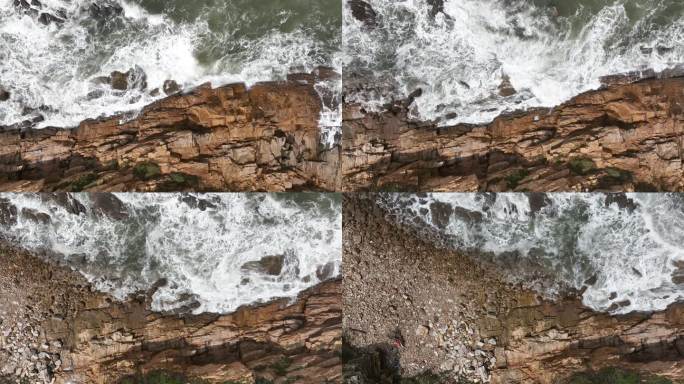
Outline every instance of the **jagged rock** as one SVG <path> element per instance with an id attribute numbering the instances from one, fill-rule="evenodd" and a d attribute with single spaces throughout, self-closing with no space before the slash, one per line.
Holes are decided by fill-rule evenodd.
<path id="1" fill-rule="evenodd" d="M 52 11 L 57 14 L 43 11 L 43 4 L 37 0 L 31 0 L 31 2 L 24 0 L 14 0 L 13 3 L 14 6 L 21 9 L 25 13 L 37 17 L 39 22 L 45 25 L 49 25 L 54 23 L 59 24 L 63 24 L 66 20 L 66 13 L 62 10 Z"/>
<path id="2" fill-rule="evenodd" d="M 83 121 L 77 128 L 11 129 L 0 130 L 0 190 L 9 191 L 162 191 L 167 190 L 284 191 L 302 188 L 328 190 L 340 189 L 339 148 L 321 149 L 319 122 L 321 102 L 312 86 L 286 82 L 259 83 L 248 89 L 242 84 L 233 84 L 214 89 L 207 84 L 185 93 L 173 95 L 149 105 L 133 121 L 120 116 Z M 140 178 L 140 163 L 159 170 L 150 177 Z"/>
<path id="3" fill-rule="evenodd" d="M 402 377 L 416 375 L 427 370 L 443 375 L 446 382 L 490 382 L 496 384 L 538 383 L 543 384 L 562 383 L 574 373 L 611 367 L 619 367 L 649 375 L 657 375 L 677 381 L 684 377 L 684 303 L 671 304 L 666 310 L 650 313 L 634 313 L 616 316 L 597 312 L 584 306 L 579 298 L 568 297 L 544 301 L 538 293 L 504 281 L 510 270 L 495 268 L 481 260 L 480 255 L 470 256 L 441 247 L 419 233 L 397 224 L 364 193 L 345 196 L 343 208 L 343 249 L 345 260 L 343 296 L 345 323 L 345 348 L 377 351 L 378 345 L 397 354 L 394 361 L 401 366 Z M 363 364 L 366 376 L 383 364 Z M 396 327 L 403 331 L 403 341 L 396 343 Z M 358 383 L 395 382 L 376 378 Z M 366 236 L 371 228 L 374 236 Z M 365 376 L 351 372 L 356 377 Z"/>
<path id="4" fill-rule="evenodd" d="M 341 78 L 341 76 L 335 69 L 331 67 L 320 66 L 315 68 L 312 72 L 313 77 L 314 76 L 315 81 L 337 80 Z"/>
<path id="5" fill-rule="evenodd" d="M 431 18 L 435 18 L 437 14 L 445 12 L 444 11 L 444 0 L 427 0 L 428 5 L 430 5 L 430 9 L 429 13 Z"/>
<path id="6" fill-rule="evenodd" d="M 182 374 L 191 379 L 204 380 L 209 383 L 254 382 L 257 378 L 284 381 L 294 377 L 298 383 L 317 384 L 322 382 L 341 383 L 342 363 L 340 358 L 342 313 L 341 304 L 341 279 L 326 282 L 303 292 L 294 300 L 285 299 L 263 304 L 243 307 L 231 314 L 156 313 L 149 310 L 149 298 L 132 298 L 123 302 L 114 301 L 108 295 L 97 293 L 77 272 L 38 260 L 34 255 L 0 246 L 0 304 L 15 326 L 34 330 L 23 335 L 7 334 L 20 346 L 36 344 L 35 352 L 28 348 L 8 351 L 5 344 L 7 337 L 0 336 L 0 361 L 12 360 L 19 375 L 25 370 L 29 382 L 62 384 L 71 383 L 114 383 L 132 375 L 160 370 Z M 0 378 L 11 364 L 2 363 L 0 367 Z M 15 278 L 30 272 L 32 279 Z M 37 363 L 39 370 L 32 372 Z M 42 373 L 46 380 L 38 379 Z"/>
<path id="7" fill-rule="evenodd" d="M 41 13 L 38 19 L 41 23 L 45 25 L 49 25 L 53 23 L 60 24 L 64 23 L 66 21 L 65 20 L 52 14 L 46 12 L 42 12 L 44 13 Z"/>
<path id="8" fill-rule="evenodd" d="M 673 283 L 679 285 L 684 285 L 684 261 L 679 261 L 675 262 L 675 264 L 676 269 L 677 268 L 673 275 L 672 280 Z"/>
<path id="9" fill-rule="evenodd" d="M 125 219 L 129 217 L 129 214 L 125 204 L 118 198 L 115 195 L 107 193 L 95 193 L 90 195 L 92 202 L 92 209 L 96 214 L 108 217 L 117 221 Z"/>
<path id="10" fill-rule="evenodd" d="M 362 0 L 349 0 L 349 6 L 351 7 L 352 15 L 354 18 L 360 21 L 368 28 L 373 28 L 377 27 L 377 14 L 370 4 Z"/>
<path id="11" fill-rule="evenodd" d="M 172 80 L 168 80 L 164 82 L 163 86 L 163 90 L 166 95 L 171 95 L 177 93 L 181 91 L 181 87 L 180 86 L 176 81 Z"/>
<path id="12" fill-rule="evenodd" d="M 86 207 L 70 194 L 62 193 L 48 193 L 40 195 L 41 199 L 51 202 L 65 209 L 68 213 L 76 215 L 80 215 L 86 213 L 87 211 Z"/>
<path id="13" fill-rule="evenodd" d="M 128 73 L 124 73 L 119 71 L 113 71 L 109 77 L 109 82 L 112 88 L 118 90 L 122 90 L 124 91 L 128 89 Z"/>
<path id="14" fill-rule="evenodd" d="M 49 215 L 32 209 L 27 208 L 23 208 L 21 212 L 22 217 L 31 221 L 37 224 L 46 224 L 50 223 L 51 219 Z"/>
<path id="15" fill-rule="evenodd" d="M 247 262 L 240 268 L 247 271 L 252 271 L 265 274 L 276 276 L 280 275 L 283 269 L 284 264 L 285 260 L 285 255 L 278 255 L 274 256 L 266 256 L 257 261 Z"/>
<path id="16" fill-rule="evenodd" d="M 1 87 L 0 88 L 0 101 L 8 101 L 11 95 L 9 91 L 7 91 Z"/>
<path id="17" fill-rule="evenodd" d="M 136 89 L 143 91 L 147 89 L 147 76 L 142 67 L 136 66 L 124 73 L 117 71 L 112 72 L 109 77 L 109 83 L 113 89 L 124 91 L 131 89 Z"/>
<path id="18" fill-rule="evenodd" d="M 684 77 L 646 79 L 635 83 L 615 85 L 582 94 L 553 109 L 540 108 L 500 116 L 488 125 L 462 125 L 439 127 L 433 122 L 420 122 L 410 119 L 406 107 L 379 113 L 366 113 L 359 105 L 345 104 L 343 113 L 342 168 L 344 190 L 458 191 L 462 192 L 519 190 L 545 192 L 564 191 L 649 191 L 654 190 L 683 191 L 684 187 L 681 141 L 684 136 Z"/>
<path id="19" fill-rule="evenodd" d="M 499 92 L 498 92 L 500 96 L 504 97 L 508 97 L 513 95 L 517 93 L 510 80 L 510 77 L 506 75 L 503 75 L 501 84 L 500 84 L 498 88 Z"/>
<path id="20" fill-rule="evenodd" d="M 0 225 L 10 226 L 16 224 L 17 216 L 17 209 L 15 205 L 11 203 L 10 199 L 4 198 L 0 198 Z"/>

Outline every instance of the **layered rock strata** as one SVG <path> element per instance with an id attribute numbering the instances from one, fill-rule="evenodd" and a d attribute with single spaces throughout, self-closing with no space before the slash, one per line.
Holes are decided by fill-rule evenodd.
<path id="1" fill-rule="evenodd" d="M 601 89 L 582 94 L 555 108 L 539 108 L 498 117 L 490 124 L 440 127 L 434 122 L 420 122 L 408 118 L 412 100 L 391 105 L 387 111 L 379 113 L 366 112 L 360 105 L 345 104 L 344 113 L 342 169 L 345 190 L 463 191 L 585 191 L 604 190 L 627 191 L 684 191 L 682 143 L 684 135 L 684 78 L 673 71 L 632 83 L 616 82 Z"/>
<path id="2" fill-rule="evenodd" d="M 208 83 L 186 93 L 174 95 L 149 105 L 136 115 L 121 115 L 95 120 L 86 120 L 73 129 L 55 128 L 34 129 L 22 127 L 6 127 L 0 130 L 0 191 L 164 191 L 203 190 L 243 191 L 334 190 L 339 188 L 339 148 L 325 148 L 321 143 L 319 123 L 321 102 L 311 83 L 303 81 L 259 83 L 248 89 L 244 84 L 234 84 L 212 89 Z"/>
<path id="3" fill-rule="evenodd" d="M 369 382 L 391 383 L 399 377 L 411 377 L 429 372 L 447 383 L 459 382 L 510 384 L 519 383 L 561 383 L 575 373 L 609 367 L 619 367 L 649 375 L 657 375 L 677 381 L 684 381 L 684 303 L 673 304 L 666 311 L 613 316 L 584 307 L 578 298 L 570 297 L 556 301 L 546 300 L 534 291 L 504 282 L 505 271 L 457 252 L 437 248 L 422 237 L 385 219 L 385 212 L 373 204 L 373 195 L 344 199 L 344 286 L 343 290 L 344 334 L 351 351 L 365 351 L 373 356 L 355 367 L 345 367 L 349 382 L 364 383 Z M 348 360 L 353 362 L 359 358 L 352 355 Z"/>
<path id="4" fill-rule="evenodd" d="M 120 302 L 113 301 L 108 295 L 97 293 L 79 274 L 36 258 L 29 254 L 2 246 L 0 250 L 0 331 L 0 379 L 52 383 L 116 383 L 124 377 L 158 370 L 180 373 L 190 378 L 204 380 L 208 383 L 243 382 L 302 383 L 341 382 L 342 368 L 339 354 L 341 345 L 341 282 L 336 280 L 323 283 L 300 294 L 296 300 L 277 300 L 267 304 L 244 307 L 229 315 L 158 313 L 148 310 L 151 292 Z"/>

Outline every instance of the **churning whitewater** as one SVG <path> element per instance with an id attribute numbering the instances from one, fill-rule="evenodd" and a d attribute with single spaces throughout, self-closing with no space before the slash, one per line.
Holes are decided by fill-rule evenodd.
<path id="1" fill-rule="evenodd" d="M 418 89 L 423 90 L 411 109 L 412 117 L 423 120 L 435 120 L 442 125 L 461 123 L 485 123 L 505 112 L 533 107 L 553 107 L 582 92 L 601 87 L 600 77 L 634 71 L 661 71 L 684 63 L 684 2 L 677 0 L 398 0 L 346 0 L 343 29 L 345 58 L 344 68 L 346 101 L 360 103 L 368 110 L 381 110 L 386 103 L 405 98 Z"/>
<path id="2" fill-rule="evenodd" d="M 301 291 L 339 274 L 341 259 L 341 197 L 332 194 L 54 194 L 2 194 L 0 198 L 0 212 L 15 212 L 0 225 L 0 239 L 41 255 L 55 259 L 82 273 L 100 290 L 122 299 L 131 294 L 159 286 L 153 296 L 152 308 L 156 310 L 192 309 L 196 313 L 205 312 L 228 313 L 243 305 L 283 297 L 294 297 Z"/>
<path id="3" fill-rule="evenodd" d="M 583 303 L 596 310 L 619 313 L 662 310 L 672 303 L 684 299 L 684 196 L 676 194 L 629 194 L 625 195 L 593 194 L 437 194 L 419 196 L 404 194 L 385 194 L 378 199 L 380 204 L 394 220 L 417 229 L 442 246 L 465 252 L 499 266 L 514 281 L 540 290 L 552 297 L 568 289 L 583 291 Z"/>
<path id="4" fill-rule="evenodd" d="M 319 67 L 334 67 L 340 73 L 341 11 L 338 0 L 310 1 L 306 0 L 280 1 L 223 0 L 177 1 L 137 0 L 0 0 L 0 88 L 10 93 L 10 100 L 0 103 L 0 126 L 34 120 L 38 127 L 71 127 L 85 119 L 137 111 L 154 100 L 164 97 L 164 82 L 173 80 L 186 90 L 206 82 L 217 86 L 234 82 L 245 82 L 249 85 L 261 81 L 280 80 L 295 72 L 309 72 Z M 340 104 L 341 79 L 320 79 L 316 87 L 324 102 L 320 123 L 323 135 L 330 140 L 341 124 Z M 130 71 L 129 85 L 113 88 L 101 80 L 115 71 L 125 73 Z"/>

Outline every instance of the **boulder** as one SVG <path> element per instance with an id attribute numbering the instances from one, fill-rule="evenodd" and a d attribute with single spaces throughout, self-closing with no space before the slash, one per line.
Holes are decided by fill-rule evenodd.
<path id="1" fill-rule="evenodd" d="M 349 0 L 349 6 L 351 7 L 352 15 L 354 18 L 362 22 L 364 26 L 371 29 L 377 27 L 377 14 L 370 4 L 362 0 Z"/>
<path id="2" fill-rule="evenodd" d="M 130 69 L 126 72 L 114 71 L 107 77 L 96 77 L 93 81 L 97 83 L 102 83 L 109 84 L 114 90 L 126 91 L 132 89 L 143 91 L 147 89 L 147 75 L 141 67 L 137 66 Z"/>
<path id="3" fill-rule="evenodd" d="M 516 89 L 513 87 L 509 76 L 505 75 L 503 75 L 501 84 L 500 84 L 498 88 L 499 92 L 498 92 L 500 96 L 504 97 L 508 97 L 513 95 L 517 93 Z"/>
<path id="4" fill-rule="evenodd" d="M 49 224 L 51 220 L 49 215 L 30 208 L 23 208 L 21 212 L 22 217 L 37 224 Z"/>
<path id="5" fill-rule="evenodd" d="M 119 4 L 113 2 L 105 3 L 97 3 L 93 2 L 89 8 L 89 12 L 92 17 L 99 20 L 108 20 L 114 17 L 119 16 L 123 14 L 124 10 Z"/>
<path id="6" fill-rule="evenodd" d="M 172 80 L 166 80 L 163 85 L 163 90 L 166 95 L 171 95 L 177 93 L 181 91 L 181 87 L 180 86 L 176 81 Z"/>
<path id="7" fill-rule="evenodd" d="M 319 281 L 325 281 L 334 277 L 334 271 L 335 267 L 334 263 L 330 262 L 322 266 L 319 266 L 316 271 L 316 275 Z"/>
<path id="8" fill-rule="evenodd" d="M 109 77 L 109 84 L 113 89 L 120 90 L 124 91 L 128 89 L 128 73 L 124 73 L 119 71 L 112 71 Z"/>
<path id="9" fill-rule="evenodd" d="M 11 95 L 9 91 L 5 90 L 5 89 L 0 87 L 0 101 L 5 101 L 9 100 Z"/>
<path id="10" fill-rule="evenodd" d="M 431 18 L 435 18 L 438 13 L 443 13 L 444 11 L 444 0 L 427 0 L 428 5 L 430 5 L 430 7 L 429 14 Z"/>
<path id="11" fill-rule="evenodd" d="M 45 12 L 41 12 L 43 13 L 40 13 L 39 18 L 38 17 L 39 22 L 45 25 L 49 25 L 54 23 L 59 24 L 63 24 L 65 21 L 65 19 L 56 16 L 50 13 Z"/>
<path id="12" fill-rule="evenodd" d="M 34 123 L 4 129 L 0 144 L 6 150 L 0 158 L 0 168 L 5 170 L 0 179 L 0 186 L 13 191 L 27 190 L 58 191 L 71 190 L 71 186 L 84 171 L 92 172 L 100 182 L 85 188 L 103 191 L 176 191 L 190 189 L 194 191 L 285 191 L 304 188 L 331 190 L 338 189 L 339 147 L 319 149 L 321 98 L 312 85 L 301 85 L 288 82 L 257 83 L 248 88 L 243 84 L 232 84 L 215 88 L 205 85 L 150 104 L 135 117 L 120 115 L 82 121 L 76 128 L 47 128 L 39 130 L 21 131 Z M 107 76 L 92 79 L 93 89 L 108 90 L 111 79 Z M 289 155 L 285 168 L 281 156 L 284 150 Z M 89 164 L 83 164 L 82 159 L 89 159 Z M 132 89 L 130 79 L 126 89 Z"/>
<path id="13" fill-rule="evenodd" d="M 126 206 L 119 198 L 112 194 L 104 193 L 95 193 L 91 195 L 93 212 L 100 215 L 116 220 L 123 220 L 129 218 L 129 213 Z"/>
<path id="14" fill-rule="evenodd" d="M 683 77 L 662 78 L 655 78 L 632 83 L 615 85 L 581 94 L 554 108 L 535 108 L 503 114 L 490 123 L 473 125 L 439 126 L 437 122 L 413 120 L 405 103 L 394 111 L 368 112 L 359 104 L 345 103 L 343 111 L 346 138 L 343 138 L 342 170 L 344 190 L 391 190 L 445 192 L 506 191 L 552 192 L 591 191 L 682 191 L 681 165 L 682 157 L 677 145 L 684 136 L 680 128 L 684 109 Z M 383 147 L 372 145 L 381 142 Z M 502 92 L 509 87 L 505 83 Z"/>
<path id="15" fill-rule="evenodd" d="M 257 261 L 253 261 L 245 263 L 241 268 L 244 271 L 250 271 L 273 276 L 277 276 L 280 275 L 283 269 L 285 259 L 285 255 L 278 255 L 274 256 L 266 256 Z"/>
<path id="16" fill-rule="evenodd" d="M 10 226 L 16 224 L 17 220 L 17 208 L 9 199 L 5 198 L 0 198 L 0 225 L 6 226 Z"/>

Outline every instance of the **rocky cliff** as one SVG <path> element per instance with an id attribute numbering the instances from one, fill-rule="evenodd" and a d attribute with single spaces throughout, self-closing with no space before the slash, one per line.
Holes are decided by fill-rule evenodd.
<path id="1" fill-rule="evenodd" d="M 341 345 L 341 281 L 328 281 L 302 293 L 296 300 L 278 300 L 267 304 L 244 307 L 228 315 L 206 314 L 155 313 L 148 309 L 151 291 L 120 303 L 112 300 L 109 296 L 95 292 L 79 274 L 36 258 L 31 255 L 2 246 L 0 253 L 0 381 L 4 377 L 23 382 L 68 383 L 116 383 L 124 377 L 160 370 L 181 373 L 187 377 L 204 380 L 208 383 L 242 382 L 251 383 L 258 379 L 263 383 L 306 383 L 341 382 L 342 368 L 339 354 Z"/>
<path id="2" fill-rule="evenodd" d="M 588 369 L 596 371 L 609 367 L 617 367 L 679 381 L 684 379 L 684 303 L 671 305 L 667 310 L 656 313 L 635 313 L 619 316 L 613 316 L 595 312 L 583 306 L 578 299 L 568 299 L 558 302 L 548 302 L 536 299 L 529 302 L 520 302 L 502 312 L 500 317 L 488 316 L 480 320 L 480 336 L 485 339 L 494 338 L 498 345 L 492 348 L 497 362 L 491 372 L 492 383 L 536 383 L 551 384 Z"/>
<path id="3" fill-rule="evenodd" d="M 242 84 L 229 85 L 214 89 L 209 85 L 204 85 L 186 93 L 173 95 L 148 106 L 135 116 L 120 115 L 82 122 L 76 129 L 55 128 L 35 129 L 17 126 L 0 128 L 0 191 L 181 191 L 185 190 L 258 191 L 282 191 L 303 189 L 334 190 L 339 186 L 338 168 L 339 154 L 337 147 L 327 148 L 321 145 L 319 122 L 321 102 L 312 85 L 304 79 L 299 81 L 261 83 L 249 88 Z"/>
<path id="4" fill-rule="evenodd" d="M 600 90 L 584 93 L 555 108 L 541 108 L 501 116 L 488 125 L 465 125 L 438 127 L 436 123 L 415 121 L 408 117 L 412 101 L 398 102 L 382 113 L 368 113 L 358 105 L 345 105 L 344 114 L 342 169 L 345 190 L 470 191 L 585 191 L 604 190 L 627 191 L 684 191 L 682 159 L 682 139 L 684 135 L 684 78 L 675 70 L 632 83 L 630 78 L 617 76 L 605 80 L 611 83 Z M 419 91 L 413 97 L 420 97 Z"/>
<path id="5" fill-rule="evenodd" d="M 373 203 L 372 196 L 346 197 L 344 207 L 344 282 L 343 287 L 344 333 L 347 344 L 345 372 L 350 383 L 393 383 L 402 378 L 422 376 L 414 382 L 525 384 L 537 383 L 550 384 L 562 383 L 576 373 L 609 367 L 624 368 L 645 375 L 656 375 L 678 382 L 684 379 L 684 303 L 676 304 L 659 313 L 635 313 L 617 316 L 596 312 L 582 305 L 577 297 L 569 297 L 553 301 L 544 299 L 536 292 L 505 281 L 505 271 L 460 253 L 436 247 L 422 236 L 386 220 L 385 213 Z"/>

